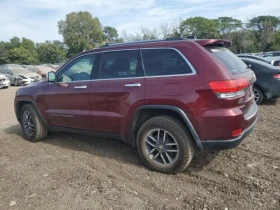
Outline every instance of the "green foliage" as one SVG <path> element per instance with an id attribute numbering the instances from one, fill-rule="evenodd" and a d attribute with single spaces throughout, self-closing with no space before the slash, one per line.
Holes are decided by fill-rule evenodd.
<path id="1" fill-rule="evenodd" d="M 52 42 L 48 41 L 44 42 L 46 43 L 41 43 L 37 46 L 36 50 L 38 54 L 38 57 L 41 63 L 58 63 L 62 62 L 66 60 L 66 55 L 65 51 L 61 42 L 57 41 Z"/>
<path id="2" fill-rule="evenodd" d="M 35 56 L 30 52 L 26 49 L 22 47 L 18 47 L 13 49 L 9 52 L 8 58 L 12 63 L 21 64 L 32 64 L 37 63 L 37 60 Z"/>
<path id="3" fill-rule="evenodd" d="M 119 38 L 118 31 L 113 27 L 109 26 L 105 26 L 103 29 L 103 41 L 106 43 L 110 44 L 115 43 L 120 43 L 125 41 L 121 38 Z"/>
<path id="4" fill-rule="evenodd" d="M 68 56 L 71 56 L 83 51 L 91 49 L 100 46 L 103 42 L 102 35 L 103 29 L 101 24 L 98 18 L 93 18 L 90 12 L 73 12 L 66 15 L 66 19 L 58 21 L 59 34 L 63 35 L 64 41 L 68 48 Z"/>
<path id="5" fill-rule="evenodd" d="M 181 23 L 180 28 L 180 33 L 182 37 L 186 37 L 192 35 L 197 36 L 195 37 L 203 39 L 212 38 L 219 38 L 218 27 L 218 23 L 216 20 L 204 18 L 205 17 L 191 17 L 193 18 L 188 18 Z"/>

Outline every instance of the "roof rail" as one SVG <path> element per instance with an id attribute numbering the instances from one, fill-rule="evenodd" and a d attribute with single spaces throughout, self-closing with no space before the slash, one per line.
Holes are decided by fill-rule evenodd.
<path id="1" fill-rule="evenodd" d="M 127 42 L 121 43 L 111 44 L 107 43 L 104 45 L 99 48 L 114 46 L 120 46 L 124 45 L 137 44 L 148 43 L 155 42 L 170 41 L 188 40 L 188 38 L 184 38 L 180 37 L 181 38 L 170 38 L 160 39 L 150 40 L 146 40 L 131 42 Z"/>

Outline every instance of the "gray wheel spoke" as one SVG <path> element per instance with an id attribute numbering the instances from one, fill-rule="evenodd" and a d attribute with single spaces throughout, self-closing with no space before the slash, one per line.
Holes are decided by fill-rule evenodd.
<path id="1" fill-rule="evenodd" d="M 156 152 L 157 148 L 153 148 L 149 153 L 148 155 L 151 155 L 155 150 Z"/>
<path id="2" fill-rule="evenodd" d="M 160 140 L 160 129 L 158 129 L 157 142 L 161 141 Z"/>
<path id="3" fill-rule="evenodd" d="M 151 142 L 150 141 L 149 139 L 144 140 L 146 141 L 146 144 L 147 142 L 150 146 L 155 147 L 157 146 Z"/>
<path id="4" fill-rule="evenodd" d="M 164 131 L 163 142 L 164 144 L 166 141 L 166 139 L 167 133 L 168 132 Z"/>
<path id="5" fill-rule="evenodd" d="M 176 149 L 167 149 L 169 150 L 164 150 L 169 153 L 174 153 L 179 151 Z"/>
<path id="6" fill-rule="evenodd" d="M 148 135 L 149 138 L 155 142 L 158 143 L 158 141 L 152 136 Z"/>
<path id="7" fill-rule="evenodd" d="M 172 163 L 172 160 L 168 153 L 165 153 L 165 154 L 169 161 L 169 163 Z"/>
<path id="8" fill-rule="evenodd" d="M 178 144 L 176 143 L 166 143 L 165 146 L 176 146 Z"/>
<path id="9" fill-rule="evenodd" d="M 163 155 L 163 153 L 160 154 L 162 160 L 165 165 L 167 165 L 166 161 Z"/>
<path id="10" fill-rule="evenodd" d="M 158 152 L 152 159 L 154 160 L 160 155 L 160 151 L 158 151 Z"/>

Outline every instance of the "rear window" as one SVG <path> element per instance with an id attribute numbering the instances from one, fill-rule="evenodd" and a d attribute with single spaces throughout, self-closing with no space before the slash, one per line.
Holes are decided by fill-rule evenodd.
<path id="1" fill-rule="evenodd" d="M 221 47 L 216 47 L 210 46 L 212 47 L 206 47 L 206 49 L 210 52 L 233 74 L 243 73 L 244 72 L 249 71 L 249 70 L 244 62 L 229 50 L 225 48 Z"/>

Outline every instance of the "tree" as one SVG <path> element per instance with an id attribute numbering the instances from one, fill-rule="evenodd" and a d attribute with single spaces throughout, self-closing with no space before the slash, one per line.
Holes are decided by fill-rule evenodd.
<path id="1" fill-rule="evenodd" d="M 34 42 L 29 39 L 23 37 L 21 42 L 21 46 L 29 51 L 29 52 L 34 53 L 35 53 L 35 46 Z"/>
<path id="2" fill-rule="evenodd" d="M 21 41 L 19 37 L 14 37 L 10 39 L 9 46 L 8 46 L 10 49 L 17 48 L 21 46 Z"/>
<path id="3" fill-rule="evenodd" d="M 109 26 L 105 26 L 103 29 L 103 38 L 104 42 L 109 44 L 114 43 L 120 43 L 125 41 L 121 38 L 119 38 L 118 31 L 113 27 Z"/>
<path id="4" fill-rule="evenodd" d="M 218 23 L 218 28 L 219 32 L 223 39 L 226 35 L 234 31 L 237 31 L 238 29 L 242 29 L 242 21 L 237 19 L 235 19 L 231 17 L 220 17 L 216 20 Z"/>
<path id="5" fill-rule="evenodd" d="M 12 63 L 21 64 L 36 64 L 38 62 L 35 56 L 30 52 L 26 49 L 22 47 L 12 49 L 9 53 L 8 58 Z"/>
<path id="6" fill-rule="evenodd" d="M 191 17 L 193 18 L 189 18 L 183 21 L 180 26 L 180 33 L 181 37 L 186 37 L 192 35 L 193 35 L 198 38 L 202 39 L 213 38 L 219 38 L 218 27 L 218 22 L 215 20 L 208 19 L 203 17 Z"/>
<path id="7" fill-rule="evenodd" d="M 261 16 L 255 17 L 249 20 L 247 27 L 248 29 L 253 31 L 258 41 L 259 49 L 260 47 L 261 51 L 265 51 L 269 49 L 268 46 L 272 39 L 272 34 L 277 30 L 279 30 L 280 24 L 280 19 L 279 17 L 271 16 L 267 15 L 269 16 Z"/>
<path id="8" fill-rule="evenodd" d="M 42 43 L 38 44 L 37 49 L 38 56 L 40 63 L 50 63 L 54 64 L 55 63 L 59 63 L 65 61 L 66 58 L 66 54 L 64 50 L 60 45 L 60 43 L 56 41 L 53 42 L 49 41 L 44 42 L 46 43 Z"/>
<path id="9" fill-rule="evenodd" d="M 59 34 L 62 34 L 64 41 L 68 48 L 68 56 L 71 56 L 80 52 L 94 48 L 100 46 L 103 42 L 102 38 L 102 34 L 103 30 L 98 18 L 93 18 L 89 12 L 73 12 L 66 15 L 66 19 L 58 21 Z"/>
<path id="10" fill-rule="evenodd" d="M 0 43 L 0 64 L 6 64 L 10 62 L 9 57 L 9 51 L 8 44 L 10 44 L 2 41 Z"/>

